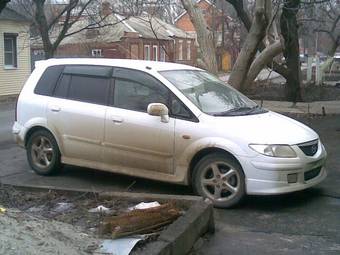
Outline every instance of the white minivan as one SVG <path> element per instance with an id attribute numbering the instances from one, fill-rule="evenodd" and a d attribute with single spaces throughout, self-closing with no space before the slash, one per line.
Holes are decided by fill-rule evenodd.
<path id="1" fill-rule="evenodd" d="M 189 66 L 171 63 L 131 60 L 107 59 L 51 59 L 37 62 L 36 67 L 24 86 L 18 99 L 13 134 L 18 144 L 26 148 L 28 161 L 34 172 L 43 175 L 54 174 L 60 170 L 63 163 L 179 184 L 191 185 L 196 193 L 211 200 L 218 207 L 229 207 L 238 203 L 245 194 L 280 194 L 305 189 L 321 182 L 327 175 L 324 166 L 326 158 L 326 151 L 317 134 L 306 126 L 292 119 L 264 109 L 219 79 L 203 70 Z"/>

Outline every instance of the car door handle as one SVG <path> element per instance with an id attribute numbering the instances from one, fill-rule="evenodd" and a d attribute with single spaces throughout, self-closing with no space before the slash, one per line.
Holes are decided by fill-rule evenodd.
<path id="1" fill-rule="evenodd" d="M 123 122 L 123 118 L 118 116 L 111 116 L 111 118 L 113 122 L 118 124 Z"/>
<path id="2" fill-rule="evenodd" d="M 50 106 L 50 110 L 53 112 L 58 112 L 62 109 L 58 106 L 52 105 L 54 106 Z"/>

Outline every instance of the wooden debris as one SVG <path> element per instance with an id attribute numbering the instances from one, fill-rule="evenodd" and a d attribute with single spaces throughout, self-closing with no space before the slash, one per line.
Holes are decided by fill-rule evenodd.
<path id="1" fill-rule="evenodd" d="M 129 212 L 116 216 L 112 216 L 105 218 L 100 227 L 100 234 L 111 234 L 112 238 L 116 238 L 136 234 L 142 234 L 149 233 L 161 227 L 171 223 L 178 218 L 181 214 L 181 210 L 176 206 L 174 202 L 170 202 L 160 206 L 146 209 L 136 210 Z"/>

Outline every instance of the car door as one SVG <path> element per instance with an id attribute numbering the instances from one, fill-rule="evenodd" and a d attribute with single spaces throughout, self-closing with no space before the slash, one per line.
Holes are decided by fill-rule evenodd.
<path id="1" fill-rule="evenodd" d="M 101 162 L 103 157 L 102 145 L 104 136 L 104 132 L 105 116 L 110 88 L 112 69 L 111 67 L 95 66 L 82 66 L 70 65 L 65 67 L 54 91 L 53 96 L 49 101 L 47 109 L 48 113 L 48 124 L 60 138 L 64 158 L 66 157 L 68 161 L 81 160 L 91 162 Z"/>
<path id="2" fill-rule="evenodd" d="M 167 123 L 161 122 L 160 116 L 152 116 L 147 113 L 147 106 L 151 103 L 162 103 L 167 104 L 169 93 L 167 88 L 152 76 L 146 73 L 135 70 L 120 68 L 114 68 L 114 80 L 113 93 L 111 105 L 106 112 L 105 133 L 104 145 L 105 147 L 105 162 L 112 166 L 118 166 L 122 169 L 137 169 L 156 172 L 169 173 L 173 173 L 174 133 L 174 129 L 175 123 L 172 117 Z"/>

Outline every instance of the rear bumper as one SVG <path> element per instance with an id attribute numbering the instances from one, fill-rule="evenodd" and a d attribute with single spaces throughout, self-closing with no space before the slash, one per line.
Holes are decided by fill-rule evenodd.
<path id="1" fill-rule="evenodd" d="M 302 152 L 298 153 L 298 157 L 293 159 L 272 158 L 268 160 L 268 157 L 262 156 L 252 159 L 248 159 L 244 167 L 246 178 L 246 186 L 247 194 L 256 195 L 267 195 L 282 194 L 306 189 L 318 184 L 327 177 L 327 173 L 325 165 L 327 154 L 322 144 L 321 145 L 317 153 L 312 157 L 305 156 Z"/>
<path id="2" fill-rule="evenodd" d="M 24 136 L 25 138 L 26 129 L 21 125 L 17 122 L 15 122 L 12 128 L 12 132 L 14 140 L 19 146 L 24 147 L 25 147 Z"/>

